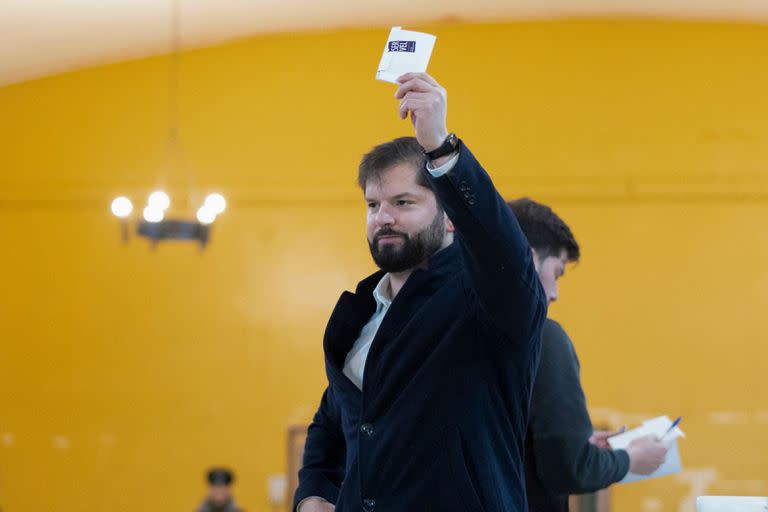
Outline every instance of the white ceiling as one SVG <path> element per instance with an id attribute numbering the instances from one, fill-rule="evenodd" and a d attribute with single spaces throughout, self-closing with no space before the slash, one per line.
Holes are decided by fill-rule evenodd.
<path id="1" fill-rule="evenodd" d="M 318 30 L 345 27 L 424 23 L 448 18 L 469 21 L 493 21 L 568 16 L 642 16 L 768 22 L 768 0 L 393 0 L 177 0 L 181 14 L 181 38 L 183 48 L 198 47 L 253 35 L 294 30 Z M 0 0 L 0 86 L 84 67 L 167 52 L 170 44 L 172 0 Z"/>

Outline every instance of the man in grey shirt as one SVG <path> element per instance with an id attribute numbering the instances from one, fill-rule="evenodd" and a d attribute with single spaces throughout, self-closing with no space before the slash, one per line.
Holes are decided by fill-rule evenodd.
<path id="1" fill-rule="evenodd" d="M 667 449 L 663 443 L 651 436 L 635 440 L 626 450 L 610 450 L 606 439 L 613 433 L 594 432 L 580 381 L 580 367 L 574 346 L 563 328 L 555 321 L 547 319 L 543 327 L 540 362 L 533 388 L 525 451 L 526 485 L 529 512 L 567 512 L 569 495 L 598 491 L 622 479 L 627 473 L 650 474 L 663 463 Z M 550 208 L 529 199 L 508 202 L 531 246 L 537 273 L 550 303 L 558 299 L 557 280 L 564 274 L 567 263 L 579 261 L 580 249 L 569 227 Z"/>

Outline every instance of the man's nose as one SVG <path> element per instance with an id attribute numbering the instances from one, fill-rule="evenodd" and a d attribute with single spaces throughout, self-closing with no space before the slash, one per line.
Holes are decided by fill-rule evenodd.
<path id="1" fill-rule="evenodd" d="M 390 225 L 394 223 L 394 217 L 389 210 L 388 206 L 382 204 L 379 208 L 376 214 L 375 219 L 376 224 L 380 226 Z"/>
<path id="2" fill-rule="evenodd" d="M 558 290 L 556 286 L 554 289 L 550 291 L 549 296 L 549 302 L 552 303 L 557 301 L 558 297 Z"/>

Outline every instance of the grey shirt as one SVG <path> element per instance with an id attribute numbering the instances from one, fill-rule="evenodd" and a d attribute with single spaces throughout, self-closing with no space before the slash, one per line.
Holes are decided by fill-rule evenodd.
<path id="1" fill-rule="evenodd" d="M 547 318 L 543 329 L 540 362 L 533 388 L 525 454 L 526 478 L 529 512 L 563 512 L 568 510 L 568 495 L 592 492 L 602 489 L 622 479 L 629 471 L 629 455 L 622 450 L 601 449 L 588 442 L 593 429 L 580 379 L 580 366 L 573 344 L 564 330 L 557 322 Z"/>

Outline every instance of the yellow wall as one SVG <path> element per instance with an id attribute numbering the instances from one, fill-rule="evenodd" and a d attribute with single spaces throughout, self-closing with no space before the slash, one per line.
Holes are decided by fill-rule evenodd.
<path id="1" fill-rule="evenodd" d="M 409 124 L 397 120 L 393 86 L 372 80 L 387 30 L 264 37 L 182 55 L 181 132 L 183 160 L 165 154 L 167 60 L 156 58 L 92 69 L 0 89 L 0 218 L 2 290 L 0 297 L 0 505 L 4 512 L 56 510 L 62 512 L 191 510 L 203 494 L 202 473 L 210 463 L 229 464 L 238 472 L 237 496 L 250 511 L 267 511 L 266 477 L 285 471 L 285 428 L 309 419 L 324 385 L 320 335 L 338 293 L 372 269 L 363 239 L 363 208 L 353 182 L 358 157 L 375 143 L 410 132 Z M 622 512 L 693 509 L 681 504 L 694 481 L 708 481 L 707 493 L 768 494 L 768 402 L 766 398 L 768 274 L 768 65 L 768 27 L 651 22 L 575 21 L 472 26 L 456 25 L 421 27 L 439 35 L 431 70 L 450 91 L 449 127 L 463 136 L 509 196 L 528 195 L 550 202 L 570 223 L 584 247 L 583 262 L 562 280 L 562 301 L 552 311 L 571 334 L 581 356 L 584 382 L 596 421 L 634 423 L 652 414 L 684 415 L 683 475 L 616 489 L 615 505 Z M 211 245 L 202 253 L 192 244 L 165 244 L 152 252 L 143 239 L 120 244 L 118 224 L 107 208 L 112 197 L 126 192 L 140 205 L 156 185 L 167 185 L 177 214 L 190 213 L 207 191 L 219 190 L 230 198 L 230 208 L 214 227 Z"/>

